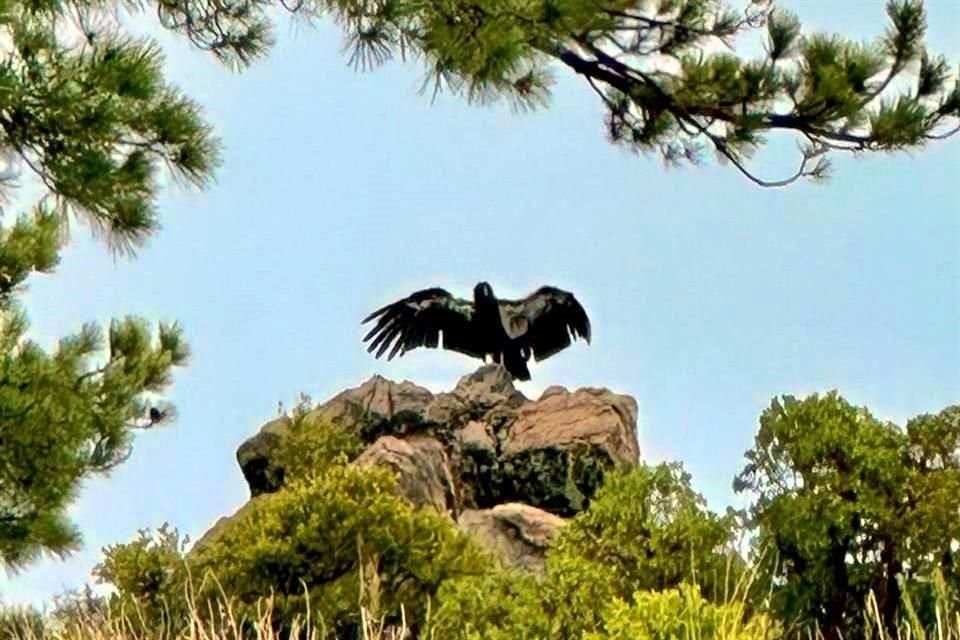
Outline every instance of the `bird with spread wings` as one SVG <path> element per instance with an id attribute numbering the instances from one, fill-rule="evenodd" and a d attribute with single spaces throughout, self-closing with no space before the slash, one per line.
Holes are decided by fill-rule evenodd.
<path id="1" fill-rule="evenodd" d="M 376 310 L 363 320 L 362 324 L 378 320 L 362 341 L 370 343 L 367 350 L 378 357 L 388 353 L 388 360 L 419 347 L 436 348 L 442 344 L 444 348 L 486 361 L 487 356 L 504 366 L 514 379 L 530 380 L 527 362 L 532 355 L 536 361 L 542 361 L 569 346 L 573 340 L 584 339 L 589 345 L 591 336 L 590 322 L 585 311 L 572 293 L 550 286 L 544 286 L 522 300 L 498 300 L 487 282 L 480 282 L 474 289 L 473 301 L 458 298 L 441 288 L 424 289 Z"/>

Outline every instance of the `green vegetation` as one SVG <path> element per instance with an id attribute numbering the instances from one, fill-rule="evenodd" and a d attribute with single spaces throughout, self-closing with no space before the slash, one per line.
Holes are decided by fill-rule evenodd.
<path id="1" fill-rule="evenodd" d="M 331 17 L 343 28 L 351 64 L 366 71 L 396 57 L 417 59 L 426 70 L 423 90 L 449 90 L 479 104 L 503 99 L 522 110 L 546 105 L 557 68 L 582 77 L 605 106 L 605 127 L 611 142 L 635 152 L 659 154 L 667 165 L 698 164 L 711 152 L 761 186 L 783 186 L 801 178 L 824 179 L 830 171 L 829 154 L 913 150 L 956 132 L 960 115 L 960 88 L 946 59 L 925 48 L 926 15 L 920 0 L 890 0 L 887 5 L 888 28 L 874 43 L 862 43 L 833 34 L 804 34 L 797 17 L 769 0 L 735 3 L 718 0 L 486 0 L 455 1 L 385 0 L 374 2 L 351 0 L 238 0 L 227 3 L 197 3 L 192 0 L 170 0 L 159 5 L 162 22 L 221 59 L 243 65 L 267 52 L 272 40 L 272 9 L 276 6 L 311 20 Z M 752 154 L 764 146 L 770 133 L 781 133 L 802 144 L 796 172 L 780 179 L 762 179 L 749 165 Z M 752 36 L 764 42 L 764 53 L 754 58 L 735 53 L 735 45 Z"/>
<path id="2" fill-rule="evenodd" d="M 337 427 L 314 419 L 310 414 L 313 407 L 311 399 L 304 395 L 292 409 L 289 424 L 289 430 L 282 442 L 277 457 L 277 463 L 284 471 L 285 480 L 292 481 L 308 479 L 338 463 L 343 464 L 353 459 L 363 451 L 364 443 L 359 434 L 352 430 Z"/>
<path id="3" fill-rule="evenodd" d="M 467 538 L 456 531 L 444 517 L 430 510 L 416 510 L 400 497 L 390 472 L 335 465 L 304 483 L 292 483 L 278 493 L 260 498 L 254 506 L 191 560 L 198 574 L 213 572 L 226 593 L 248 604 L 273 591 L 282 625 L 309 606 L 314 614 L 342 636 L 360 627 L 358 603 L 362 602 L 376 615 L 398 622 L 402 604 L 411 620 L 423 619 L 427 596 L 448 578 L 482 572 L 489 563 Z"/>
<path id="4" fill-rule="evenodd" d="M 563 529 L 540 577 L 503 568 L 441 515 L 406 503 L 389 471 L 350 466 L 362 446 L 357 434 L 308 422 L 307 411 L 296 412 L 285 447 L 283 489 L 260 497 L 193 550 L 168 526 L 107 549 L 95 575 L 115 591 L 106 598 L 87 593 L 67 595 L 51 613 L 0 611 L 0 633 L 22 640 L 99 640 L 386 637 L 398 628 L 435 638 L 673 638 L 762 639 L 821 633 L 828 637 L 960 637 L 960 406 L 912 419 L 904 428 L 882 422 L 833 394 L 776 399 L 760 418 L 760 431 L 734 486 L 754 496 L 748 513 L 711 513 L 679 465 L 644 466 L 608 473 L 594 500 Z M 0 151 L 16 170 L 0 175 L 0 195 L 9 196 L 18 170 L 46 191 L 0 233 L 0 569 L 19 569 L 45 553 L 63 556 L 78 547 L 82 538 L 65 514 L 85 478 L 112 470 L 128 458 L 135 432 L 171 421 L 175 409 L 158 400 L 189 353 L 178 325 L 160 323 L 155 333 L 142 318 L 115 319 L 107 332 L 89 323 L 48 352 L 27 337 L 28 323 L 19 299 L 30 275 L 54 271 L 72 219 L 85 222 L 116 252 L 133 254 L 160 226 L 155 204 L 162 166 L 174 178 L 202 187 L 213 178 L 219 146 L 194 103 L 163 80 L 161 55 L 152 43 L 127 38 L 109 15 L 115 4 L 105 1 L 0 0 Z M 871 46 L 824 34 L 805 36 L 792 15 L 754 1 L 742 16 L 715 0 L 592 2 L 585 0 L 280 1 L 281 6 L 307 18 L 330 14 L 343 26 L 352 47 L 351 62 L 367 69 L 406 51 L 422 60 L 433 88 L 458 91 L 471 101 L 506 99 L 523 108 L 546 103 L 554 64 L 583 77 L 604 103 L 610 139 L 634 151 L 658 153 L 667 163 L 698 162 L 711 150 L 762 186 L 827 176 L 830 152 L 914 150 L 958 130 L 960 87 L 944 59 L 924 48 L 924 7 L 915 0 L 890 1 L 887 33 Z M 272 3 L 265 0 L 165 0 L 126 8 L 154 10 L 163 24 L 229 63 L 247 65 L 270 48 Z M 776 182 L 758 179 L 745 164 L 770 132 L 787 132 L 805 141 L 796 173 Z M 756 61 L 711 50 L 710 45 L 750 31 L 764 36 L 767 52 Z M 600 476 L 588 467 L 578 490 Z"/>
<path id="5" fill-rule="evenodd" d="M 356 450 L 355 442 L 337 427 L 314 424 L 306 411 L 298 407 L 291 422 L 290 451 L 299 450 L 313 465 L 286 477 L 283 490 L 258 497 L 188 554 L 177 532 L 164 526 L 152 534 L 144 530 L 135 541 L 106 548 L 104 560 L 94 571 L 99 581 L 115 587 L 116 595 L 103 603 L 115 620 L 134 610 L 130 625 L 136 633 L 184 633 L 191 623 L 190 606 L 203 610 L 227 593 L 234 613 L 250 620 L 260 619 L 257 606 L 264 596 L 273 596 L 270 624 L 288 633 L 307 610 L 337 637 L 355 637 L 362 627 L 361 610 L 396 624 L 405 617 L 412 622 L 425 619 L 428 597 L 450 578 L 485 573 L 490 559 L 436 511 L 415 509 L 400 496 L 394 476 L 384 468 L 365 469 L 348 465 L 347 451 Z"/>
<path id="6" fill-rule="evenodd" d="M 631 626 L 635 607 L 669 606 L 675 589 L 686 589 L 682 602 L 725 602 L 727 584 L 738 580 L 744 568 L 732 549 L 733 518 L 713 515 L 689 485 L 690 478 L 679 465 L 640 466 L 632 470 L 611 472 L 589 508 L 565 527 L 547 556 L 547 569 L 542 579 L 501 571 L 452 581 L 441 589 L 432 628 L 440 638 L 584 638 L 609 630 L 608 624 Z M 688 588 L 691 581 L 699 581 L 707 598 Z M 649 594 L 656 594 L 654 605 L 648 601 Z M 618 602 L 623 607 L 605 608 Z"/>
<path id="7" fill-rule="evenodd" d="M 0 197 L 11 197 L 15 178 L 26 177 L 46 192 L 15 220 L 4 219 L 0 229 L 0 569 L 18 569 L 45 553 L 62 556 L 77 548 L 82 538 L 65 514 L 84 478 L 109 472 L 129 456 L 134 431 L 171 421 L 174 412 L 156 397 L 169 386 L 173 369 L 185 363 L 189 352 L 178 325 L 161 323 L 155 335 L 139 317 L 114 320 L 107 331 L 88 323 L 48 352 L 27 337 L 28 319 L 18 300 L 29 276 L 51 272 L 57 267 L 71 216 L 84 221 L 116 251 L 130 253 L 145 242 L 159 225 L 154 203 L 162 166 L 175 178 L 198 185 L 207 184 L 218 161 L 218 146 L 194 103 L 164 82 L 158 47 L 124 37 L 96 18 L 106 7 L 98 3 L 0 1 Z"/>
<path id="8" fill-rule="evenodd" d="M 292 447 L 312 462 L 287 477 L 280 491 L 259 496 L 188 551 L 176 531 L 164 526 L 131 542 L 108 547 L 95 575 L 115 591 L 108 597 L 74 594 L 60 601 L 52 614 L 7 611 L 2 621 L 24 638 L 93 640 L 120 626 L 130 639 L 192 638 L 203 628 L 215 638 L 298 638 L 309 629 L 315 639 L 388 637 L 402 627 L 419 637 L 473 640 L 518 638 L 572 640 L 688 638 L 752 640 L 801 637 L 960 638 L 960 574 L 957 570 L 960 457 L 960 405 L 911 419 L 904 428 L 880 421 L 834 392 L 805 398 L 779 397 L 761 414 L 758 435 L 735 486 L 756 496 L 748 513 L 717 514 L 708 509 L 680 464 L 643 465 L 609 472 L 588 507 L 563 527 L 548 552 L 542 575 L 507 568 L 458 531 L 451 520 L 430 508 L 414 508 L 401 496 L 391 471 L 351 465 L 358 442 L 338 427 L 315 422 L 306 404 L 296 409 L 289 425 Z"/>
<path id="9" fill-rule="evenodd" d="M 863 601 L 873 592 L 882 622 L 892 631 L 901 615 L 901 589 L 912 592 L 920 616 L 928 621 L 933 618 L 930 576 L 940 573 L 947 578 L 951 599 L 956 599 L 960 585 L 960 557 L 957 547 L 960 530 L 960 406 L 949 407 L 937 415 L 923 415 L 909 421 L 905 429 L 877 420 L 864 408 L 853 407 L 836 393 L 799 399 L 788 396 L 774 401 L 761 417 L 755 447 L 747 453 L 747 465 L 737 479 L 736 489 L 751 491 L 757 498 L 751 511 L 752 523 L 759 533 L 760 545 L 774 550 L 760 566 L 773 587 L 773 606 L 787 620 L 805 624 L 814 619 L 827 632 L 861 628 Z"/>
<path id="10" fill-rule="evenodd" d="M 115 251 L 131 254 L 159 228 L 155 201 L 163 167 L 175 179 L 200 186 L 208 184 L 219 161 L 219 145 L 194 102 L 164 81 L 160 51 L 152 42 L 127 37 L 110 1 L 3 0 L 0 4 L 0 154 L 4 159 L 0 195 L 11 196 L 14 178 L 27 177 L 46 193 L 12 224 L 0 228 L 0 335 L 3 363 L 0 375 L 0 566 L 18 569 L 45 553 L 63 556 L 79 546 L 81 538 L 64 513 L 85 477 L 108 472 L 127 459 L 135 430 L 171 421 L 173 410 L 149 399 L 168 388 L 173 369 L 186 363 L 187 346 L 176 323 L 161 325 L 154 338 L 143 319 L 116 320 L 107 333 L 88 323 L 48 353 L 27 338 L 28 323 L 17 299 L 31 274 L 54 271 L 72 218 L 86 222 Z M 960 86 L 944 59 L 924 48 L 926 16 L 919 0 L 890 0 L 887 31 L 875 44 L 856 44 L 839 36 L 803 35 L 795 17 L 754 0 L 742 15 L 718 0 L 615 1 L 600 3 L 584 0 L 358 1 L 279 0 L 288 11 L 311 19 L 329 15 L 343 27 L 352 48 L 350 61 L 366 69 L 401 53 L 420 58 L 435 89 L 449 88 L 476 102 L 504 98 L 526 108 L 547 102 L 552 71 L 558 64 L 586 79 L 605 104 L 610 139 L 637 151 L 659 153 L 668 163 L 697 162 L 710 149 L 752 177 L 744 162 L 771 131 L 784 131 L 800 137 L 806 145 L 797 175 L 772 184 L 826 176 L 828 152 L 912 150 L 955 131 L 960 109 Z M 165 0 L 154 3 L 121 3 L 129 13 L 149 9 L 166 26 L 227 63 L 244 66 L 268 52 L 271 42 L 273 3 L 265 0 Z M 755 61 L 716 51 L 716 44 L 753 31 L 766 39 L 766 54 Z"/>

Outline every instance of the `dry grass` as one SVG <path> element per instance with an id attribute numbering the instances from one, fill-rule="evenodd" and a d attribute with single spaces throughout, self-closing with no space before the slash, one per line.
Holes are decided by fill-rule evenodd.
<path id="1" fill-rule="evenodd" d="M 15 632 L 9 640 L 318 640 L 328 638 L 323 620 L 316 620 L 308 609 L 303 617 L 295 619 L 290 629 L 282 634 L 275 631 L 270 624 L 273 611 L 273 598 L 262 598 L 257 604 L 254 619 L 239 617 L 229 598 L 222 596 L 218 603 L 200 610 L 189 596 L 189 620 L 177 630 L 153 630 L 147 633 L 141 632 L 143 619 L 139 610 L 125 611 L 115 617 L 104 611 L 70 615 L 69 620 L 47 628 L 42 636 L 30 631 Z M 895 634 L 891 636 L 882 623 L 876 599 L 869 598 L 864 611 L 868 629 L 865 640 L 960 640 L 960 608 L 949 603 L 943 581 L 939 580 L 937 587 L 936 624 L 933 629 L 923 627 L 907 593 L 904 598 L 904 614 Z M 399 626 L 390 626 L 370 615 L 368 609 L 361 608 L 362 640 L 413 640 L 404 623 Z M 797 640 L 823 640 L 823 636 L 816 628 L 793 637 Z M 739 640 L 745 637 L 738 626 L 730 632 Z M 743 597 L 742 584 L 729 598 Z M 710 635 L 710 640 L 729 640 L 722 631 L 720 636 Z M 428 633 L 429 640 L 441 640 Z"/>
<path id="2" fill-rule="evenodd" d="M 956 607 L 950 605 L 946 597 L 946 590 L 941 578 L 937 583 L 936 626 L 932 629 L 925 629 L 917 615 L 908 594 L 904 594 L 903 606 L 904 613 L 893 637 L 885 631 L 878 604 L 872 593 L 868 599 L 866 615 L 869 622 L 869 628 L 875 638 L 886 640 L 960 640 L 960 610 Z"/>
<path id="3" fill-rule="evenodd" d="M 15 635 L 11 640 L 250 640 L 251 636 L 257 640 L 320 640 L 326 637 L 323 625 L 311 620 L 309 615 L 295 621 L 289 632 L 282 634 L 275 632 L 269 623 L 272 609 L 271 600 L 265 599 L 259 604 L 257 620 L 244 620 L 237 618 L 229 604 L 222 605 L 216 616 L 202 615 L 196 610 L 192 610 L 187 627 L 175 633 L 161 630 L 145 634 L 135 631 L 139 626 L 137 612 L 116 617 L 94 615 L 74 620 L 62 627 L 50 630 L 41 637 L 29 632 Z M 873 599 L 867 614 L 871 622 L 870 639 L 883 640 L 960 640 L 960 611 L 938 611 L 938 625 L 933 629 L 924 629 L 910 609 L 893 638 L 883 629 L 876 603 Z M 363 612 L 363 640 L 406 640 L 410 637 L 405 628 L 388 628 Z M 812 640 L 822 639 L 822 634 L 815 632 L 805 635 Z M 246 634 L 240 631 L 247 628 Z"/>
<path id="4" fill-rule="evenodd" d="M 141 631 L 146 627 L 142 611 L 138 608 L 123 611 L 114 615 L 105 607 L 82 613 L 73 612 L 66 621 L 51 621 L 41 635 L 30 630 L 15 632 L 9 640 L 324 640 L 329 637 L 323 620 L 316 620 L 308 606 L 304 616 L 295 617 L 288 629 L 282 633 L 275 630 L 271 623 L 274 611 L 273 598 L 262 598 L 256 602 L 256 615 L 251 618 L 239 615 L 233 601 L 221 592 L 221 596 L 215 604 L 211 603 L 204 607 L 198 606 L 191 589 L 187 589 L 188 619 L 174 629 L 152 629 L 148 632 Z M 382 619 L 376 619 L 365 606 L 360 608 L 362 640 L 410 640 L 405 621 L 400 626 L 386 625 Z M 6 630 L 0 629 L 0 636 Z"/>
<path id="5" fill-rule="evenodd" d="M 140 627 L 136 614 L 119 616 L 97 615 L 78 619 L 49 629 L 41 636 L 29 631 L 14 634 L 12 640 L 252 640 L 320 640 L 327 637 L 322 624 L 315 624 L 307 617 L 295 619 L 290 629 L 282 634 L 272 629 L 270 623 L 271 603 L 266 599 L 258 607 L 258 615 L 256 620 L 242 620 L 235 617 L 231 607 L 221 607 L 221 615 L 214 619 L 199 615 L 196 609 L 192 611 L 187 626 L 179 631 L 157 630 L 146 633 L 136 631 Z M 387 627 L 364 613 L 363 618 L 363 640 L 404 640 L 410 637 L 404 628 Z"/>

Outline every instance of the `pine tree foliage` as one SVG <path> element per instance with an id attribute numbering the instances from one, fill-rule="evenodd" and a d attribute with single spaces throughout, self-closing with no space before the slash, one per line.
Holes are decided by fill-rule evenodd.
<path id="1" fill-rule="evenodd" d="M 42 197 L 29 212 L 15 217 L 2 209 L 0 220 L 0 567 L 20 569 L 45 552 L 62 556 L 79 547 L 80 535 L 65 514 L 85 478 L 109 472 L 128 457 L 134 432 L 170 421 L 175 412 L 158 397 L 169 385 L 173 368 L 184 364 L 189 353 L 178 325 L 161 323 L 155 332 L 139 318 L 115 319 L 106 331 L 89 323 L 48 352 L 28 337 L 28 321 L 18 299 L 31 275 L 55 270 L 71 217 L 88 223 L 115 252 L 131 253 L 159 228 L 155 202 L 162 169 L 181 181 L 201 186 L 208 183 L 218 162 L 218 144 L 196 105 L 163 79 L 162 60 L 156 45 L 124 36 L 112 4 L 96 1 L 0 0 L 0 193 L 10 206 L 22 178 L 43 188 Z"/>
<path id="2" fill-rule="evenodd" d="M 0 11 L 0 149 L 8 165 L 0 185 L 8 197 L 14 179 L 21 176 L 36 179 L 46 188 L 45 206 L 65 220 L 68 214 L 78 215 L 104 235 L 114 249 L 130 252 L 140 246 L 159 225 L 154 207 L 159 167 L 164 166 L 177 178 L 200 185 L 207 183 L 218 161 L 218 143 L 201 117 L 198 106 L 164 81 L 161 55 L 156 45 L 124 36 L 107 3 L 1 0 Z"/>
<path id="3" fill-rule="evenodd" d="M 925 48 L 926 14 L 921 0 L 890 0 L 887 6 L 888 28 L 876 42 L 863 44 L 836 35 L 804 34 L 796 16 L 766 0 L 751 0 L 741 11 L 716 0 L 280 0 L 287 10 L 313 18 L 329 14 L 343 27 L 351 64 L 367 70 L 395 57 L 420 59 L 428 70 L 424 88 L 453 90 L 475 103 L 504 98 L 521 109 L 546 105 L 557 65 L 582 76 L 606 106 L 606 129 L 612 142 L 638 152 L 659 154 L 668 164 L 701 163 L 710 151 L 761 186 L 784 186 L 800 178 L 824 179 L 830 171 L 829 153 L 910 150 L 955 133 L 960 121 L 960 87 L 946 60 Z M 272 39 L 266 0 L 164 0 L 159 9 L 164 23 L 224 60 L 245 64 L 265 51 Z M 799 143 L 799 165 L 794 174 L 772 181 L 758 177 L 748 163 L 772 132 L 788 133 Z M 734 53 L 734 39 L 753 35 L 765 39 L 764 54 L 753 59 Z"/>
<path id="4" fill-rule="evenodd" d="M 152 340 L 148 324 L 134 317 L 112 322 L 106 337 L 96 324 L 85 324 L 79 332 L 62 340 L 51 354 L 24 337 L 28 324 L 21 310 L 7 307 L 0 317 L 0 478 L 0 563 L 10 568 L 24 567 L 44 551 L 63 556 L 79 546 L 79 533 L 64 515 L 83 478 L 108 472 L 129 457 L 134 430 L 154 427 L 173 418 L 172 408 L 151 401 L 150 394 L 162 391 L 170 382 L 171 367 L 184 364 L 188 354 L 179 326 L 160 324 L 157 340 Z"/>

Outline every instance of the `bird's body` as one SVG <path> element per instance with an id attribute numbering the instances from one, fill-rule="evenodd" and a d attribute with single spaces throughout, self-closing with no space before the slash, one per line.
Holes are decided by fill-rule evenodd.
<path id="1" fill-rule="evenodd" d="M 379 309 L 364 319 L 363 324 L 378 318 L 377 324 L 364 338 L 364 342 L 372 340 L 367 350 L 379 357 L 389 350 L 388 360 L 418 347 L 437 348 L 442 335 L 442 347 L 484 360 L 488 357 L 504 366 L 515 379 L 530 380 L 527 362 L 532 355 L 538 362 L 567 347 L 572 339 L 581 338 L 590 343 L 590 323 L 584 310 L 571 293 L 549 286 L 542 287 L 522 300 L 498 300 L 489 284 L 481 282 L 474 289 L 473 302 L 457 298 L 442 288 L 425 289 Z"/>

